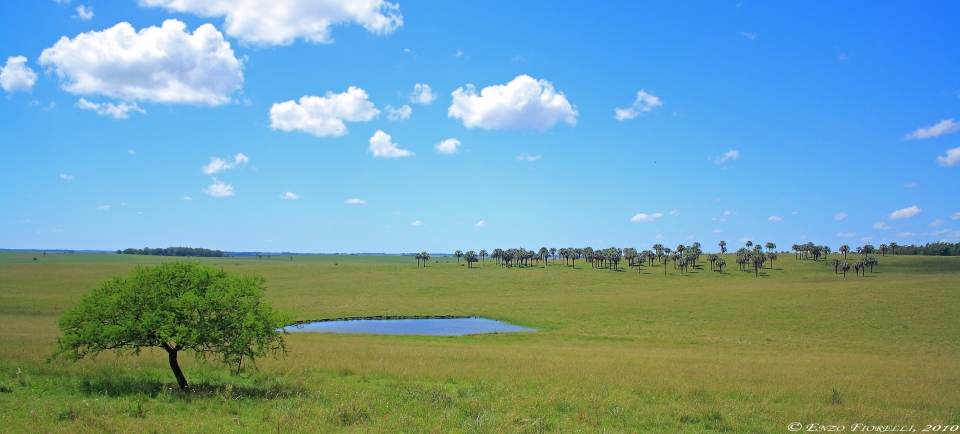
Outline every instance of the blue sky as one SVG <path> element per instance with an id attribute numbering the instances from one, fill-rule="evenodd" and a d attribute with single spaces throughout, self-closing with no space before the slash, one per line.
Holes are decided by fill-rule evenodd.
<path id="1" fill-rule="evenodd" d="M 735 247 L 747 239 L 784 248 L 809 241 L 830 246 L 960 240 L 960 7 L 957 3 L 799 2 L 585 2 L 557 8 L 557 2 L 390 2 L 201 0 L 10 0 L 0 4 L 0 185 L 0 248 L 110 249 L 179 246 L 249 251 L 340 252 L 443 252 L 514 247 L 638 247 L 700 243 L 711 251 L 720 239 Z"/>

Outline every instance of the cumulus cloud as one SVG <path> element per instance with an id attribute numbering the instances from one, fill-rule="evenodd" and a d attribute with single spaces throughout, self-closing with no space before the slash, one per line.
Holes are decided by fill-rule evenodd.
<path id="1" fill-rule="evenodd" d="M 476 227 L 486 227 L 489 225 L 483 220 L 481 220 L 474 225 Z"/>
<path id="2" fill-rule="evenodd" d="M 384 108 L 384 110 L 387 114 L 388 120 L 395 121 L 406 120 L 410 118 L 412 114 L 412 108 L 408 105 L 404 105 L 396 109 L 389 105 Z"/>
<path id="3" fill-rule="evenodd" d="M 534 156 L 526 154 L 527 153 L 521 153 L 521 154 L 514 158 L 518 161 L 536 161 L 542 158 L 542 155 L 539 154 Z"/>
<path id="4" fill-rule="evenodd" d="M 947 221 L 938 219 L 928 224 L 929 225 L 927 226 L 932 228 L 940 226 L 946 223 L 946 222 Z"/>
<path id="5" fill-rule="evenodd" d="M 725 210 L 723 213 L 724 216 L 734 215 L 738 213 L 735 211 L 729 210 Z"/>
<path id="6" fill-rule="evenodd" d="M 188 201 L 192 201 L 193 199 L 189 196 L 185 196 L 181 198 L 183 199 L 182 200 Z"/>
<path id="7" fill-rule="evenodd" d="M 99 210 L 103 210 L 105 211 L 109 209 L 110 207 L 110 205 L 103 205 L 96 208 Z"/>
<path id="8" fill-rule="evenodd" d="M 960 130 L 960 122 L 955 122 L 953 118 L 942 120 L 936 124 L 931 126 L 918 128 L 914 132 L 907 134 L 903 137 L 904 140 L 917 139 L 923 139 L 934 138 L 944 134 L 952 133 Z"/>
<path id="9" fill-rule="evenodd" d="M 0 85 L 7 93 L 22 92 L 30 92 L 37 79 L 37 75 L 32 69 L 25 65 L 27 58 L 23 56 L 12 56 L 7 59 L 5 66 L 0 67 Z"/>
<path id="10" fill-rule="evenodd" d="M 848 217 L 848 214 L 843 212 L 840 212 L 834 216 L 834 220 L 840 221 L 843 220 Z"/>
<path id="11" fill-rule="evenodd" d="M 206 174 L 214 174 L 240 166 L 245 165 L 249 162 L 249 158 L 242 153 L 237 153 L 234 158 L 233 163 L 217 157 L 210 157 L 210 164 L 201 167 L 201 171 Z"/>
<path id="12" fill-rule="evenodd" d="M 914 217 L 915 216 L 921 213 L 922 210 L 916 206 L 910 206 L 912 207 L 903 208 L 895 211 L 888 215 L 888 219 L 896 220 Z"/>
<path id="13" fill-rule="evenodd" d="M 438 143 L 435 147 L 438 152 L 445 154 L 452 154 L 458 152 L 458 148 L 461 144 L 461 142 L 454 138 L 449 138 Z"/>
<path id="14" fill-rule="evenodd" d="M 280 198 L 286 200 L 296 200 L 300 198 L 300 195 L 294 193 L 289 191 L 288 191 L 281 195 L 280 194 Z"/>
<path id="15" fill-rule="evenodd" d="M 367 203 L 363 200 L 359 198 L 352 198 L 347 200 L 343 203 L 348 204 L 363 204 Z"/>
<path id="16" fill-rule="evenodd" d="M 120 102 L 119 104 L 107 103 L 93 103 L 81 97 L 76 106 L 81 109 L 93 111 L 100 115 L 113 117 L 115 119 L 125 119 L 129 118 L 129 113 L 132 112 L 146 114 L 146 111 L 142 109 L 134 102 Z"/>
<path id="17" fill-rule="evenodd" d="M 54 46 L 43 51 L 39 63 L 60 77 L 62 89 L 75 94 L 97 94 L 129 101 L 144 101 L 211 106 L 221 105 L 230 101 L 230 95 L 243 85 L 242 66 L 222 34 L 209 24 L 200 25 L 192 34 L 185 31 L 186 25 L 178 20 L 167 20 L 159 27 L 144 28 L 137 32 L 129 23 L 123 22 L 105 30 L 83 33 L 72 39 L 63 36 Z"/>
<path id="18" fill-rule="evenodd" d="M 210 185 L 202 190 L 200 191 L 213 197 L 228 197 L 234 195 L 233 186 L 229 184 L 223 182 L 214 177 L 213 180 L 213 184 Z"/>
<path id="19" fill-rule="evenodd" d="M 950 219 L 955 220 L 956 220 L 960 219 L 960 212 L 958 212 L 951 215 Z"/>
<path id="20" fill-rule="evenodd" d="M 140 6 L 161 7 L 171 12 L 189 13 L 205 17 L 225 17 L 224 28 L 227 34 L 247 43 L 262 45 L 289 45 L 298 38 L 315 43 L 332 43 L 330 32 L 332 26 L 354 23 L 361 25 L 368 31 L 378 35 L 389 34 L 404 24 L 398 4 L 379 0 L 277 0 L 271 1 L 249 0 L 139 0 Z"/>
<path id="21" fill-rule="evenodd" d="M 653 222 L 654 220 L 663 216 L 663 214 L 659 213 L 654 213 L 649 215 L 644 213 L 640 213 L 635 215 L 635 216 L 631 218 L 631 222 Z"/>
<path id="22" fill-rule="evenodd" d="M 851 238 L 856 236 L 858 234 L 854 233 L 839 233 L 838 232 L 837 237 L 846 238 Z"/>
<path id="23" fill-rule="evenodd" d="M 731 149 L 725 153 L 721 156 L 714 159 L 715 164 L 721 164 L 729 160 L 736 160 L 740 158 L 741 154 L 736 150 Z"/>
<path id="24" fill-rule="evenodd" d="M 948 167 L 953 166 L 960 164 L 960 147 L 948 149 L 945 155 L 937 157 L 937 161 L 940 166 L 944 166 Z"/>
<path id="25" fill-rule="evenodd" d="M 414 220 L 416 221 L 411 222 L 411 226 L 422 226 L 423 224 L 423 222 L 419 220 Z"/>
<path id="26" fill-rule="evenodd" d="M 564 122 L 575 126 L 578 113 L 562 92 L 557 92 L 549 81 L 535 79 L 527 75 L 521 75 L 505 85 L 495 85 L 483 88 L 479 94 L 471 83 L 464 88 L 459 88 L 452 93 L 453 101 L 448 110 L 448 117 L 460 119 L 467 128 L 479 127 L 486 129 L 517 130 L 534 130 L 544 131 L 558 122 Z"/>
<path id="27" fill-rule="evenodd" d="M 409 98 L 412 103 L 423 104 L 427 105 L 432 103 L 436 98 L 436 94 L 434 93 L 429 85 L 420 83 L 414 84 L 414 90 L 409 96 Z"/>
<path id="28" fill-rule="evenodd" d="M 72 175 L 62 173 L 59 175 L 60 179 L 70 180 L 74 179 L 74 176 Z"/>
<path id="29" fill-rule="evenodd" d="M 73 17 L 83 20 L 88 20 L 92 19 L 94 15 L 92 7 L 88 7 L 83 5 L 76 7 L 77 15 Z"/>
<path id="30" fill-rule="evenodd" d="M 891 228 L 890 226 L 883 222 L 877 222 L 872 225 L 873 229 L 878 230 L 890 230 Z"/>
<path id="31" fill-rule="evenodd" d="M 378 129 L 374 134 L 369 141 L 370 145 L 368 150 L 373 153 L 374 157 L 393 158 L 405 157 L 414 155 L 414 153 L 408 150 L 399 149 L 398 144 L 391 142 L 391 136 Z"/>
<path id="32" fill-rule="evenodd" d="M 362 122 L 369 121 L 374 118 L 380 113 L 368 99 L 368 94 L 362 89 L 351 85 L 346 92 L 335 94 L 327 92 L 324 97 L 312 96 L 303 96 L 298 103 L 292 100 L 273 104 L 270 111 L 271 128 L 286 131 L 300 130 L 318 137 L 336 137 L 346 135 L 348 131 L 344 121 L 355 122 Z"/>
<path id="33" fill-rule="evenodd" d="M 768 221 L 773 222 L 777 222 L 782 221 L 782 217 L 774 215 L 769 217 L 768 216 Z"/>
<path id="34" fill-rule="evenodd" d="M 621 121 L 634 118 L 643 113 L 649 112 L 655 108 L 661 106 L 662 104 L 661 100 L 656 96 L 645 92 L 645 90 L 642 90 L 637 93 L 637 97 L 631 106 L 623 109 L 619 108 L 615 108 L 615 119 Z"/>
<path id="35" fill-rule="evenodd" d="M 672 210 L 671 212 L 670 210 L 670 215 L 677 216 L 681 214 L 682 213 L 678 210 Z"/>

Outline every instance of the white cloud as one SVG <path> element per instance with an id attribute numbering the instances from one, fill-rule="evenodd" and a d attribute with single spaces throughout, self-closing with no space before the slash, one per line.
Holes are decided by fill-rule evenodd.
<path id="1" fill-rule="evenodd" d="M 846 238 L 851 238 L 856 236 L 858 234 L 854 233 L 839 233 L 838 232 L 837 237 Z"/>
<path id="2" fill-rule="evenodd" d="M 954 166 L 960 164 L 960 147 L 948 149 L 944 156 L 938 156 L 937 161 L 940 166 L 944 166 L 949 167 Z"/>
<path id="3" fill-rule="evenodd" d="M 938 219 L 928 224 L 929 225 L 927 226 L 932 228 L 940 226 L 946 223 L 946 220 L 942 220 Z"/>
<path id="4" fill-rule="evenodd" d="M 888 216 L 889 219 L 896 220 L 914 217 L 915 216 L 921 213 L 922 210 L 916 206 L 911 206 L 911 207 L 900 209 L 893 212 Z"/>
<path id="5" fill-rule="evenodd" d="M 798 215 L 799 213 L 799 211 L 794 211 L 790 214 L 794 215 Z"/>
<path id="6" fill-rule="evenodd" d="M 727 221 L 723 218 L 718 218 L 714 217 L 713 216 L 712 221 L 723 222 Z"/>
<path id="7" fill-rule="evenodd" d="M 752 238 L 750 237 L 743 237 L 739 239 L 740 242 L 745 244 L 746 242 L 751 241 L 752 241 Z"/>
<path id="8" fill-rule="evenodd" d="M 735 211 L 729 210 L 725 210 L 723 213 L 724 216 L 734 215 L 738 213 Z"/>
<path id="9" fill-rule="evenodd" d="M 673 210 L 668 214 L 675 216 L 677 216 L 681 214 L 682 213 L 678 210 Z"/>
<path id="10" fill-rule="evenodd" d="M 913 188 L 917 186 L 918 184 L 915 182 L 909 182 L 905 184 L 902 186 L 905 188 Z"/>
<path id="11" fill-rule="evenodd" d="M 213 197 L 228 197 L 234 195 L 233 186 L 225 183 L 221 181 L 214 177 L 213 180 L 213 184 L 210 185 L 202 190 L 200 191 Z"/>
<path id="12" fill-rule="evenodd" d="M 521 153 L 521 154 L 515 157 L 516 161 L 530 161 L 528 162 L 536 161 L 542 158 L 542 155 L 540 154 L 534 156 L 526 154 L 527 153 Z"/>
<path id="13" fill-rule="evenodd" d="M 719 229 L 715 229 L 715 230 L 710 231 L 713 233 L 719 233 L 723 232 Z"/>
<path id="14" fill-rule="evenodd" d="M 645 92 L 645 90 L 642 90 L 637 93 L 637 97 L 631 106 L 624 109 L 619 108 L 615 108 L 615 119 L 621 121 L 629 119 L 633 119 L 640 114 L 643 113 L 649 112 L 655 108 L 662 105 L 661 100 L 656 96 Z"/>
<path id="15" fill-rule="evenodd" d="M 655 239 L 658 240 L 663 240 L 664 238 L 665 237 L 661 234 L 659 234 L 655 236 Z"/>
<path id="16" fill-rule="evenodd" d="M 869 242 L 873 240 L 873 237 L 871 236 L 866 236 L 861 238 L 861 242 Z"/>
<path id="17" fill-rule="evenodd" d="M 455 56 L 457 57 L 461 57 L 465 54 L 459 49 L 457 49 Z"/>
<path id="18" fill-rule="evenodd" d="M 748 32 L 740 31 L 739 34 L 751 40 L 755 40 L 756 36 L 756 33 L 752 32 Z"/>
<path id="19" fill-rule="evenodd" d="M 138 0 L 141 6 L 164 8 L 171 12 L 189 13 L 204 17 L 225 17 L 224 28 L 227 34 L 247 43 L 259 45 L 288 45 L 298 38 L 315 43 L 331 43 L 330 31 L 333 26 L 351 23 L 361 24 L 368 31 L 378 35 L 391 33 L 404 24 L 398 4 L 379 0 L 352 1 L 348 0 L 279 0 L 270 1 L 248 0 Z"/>
<path id="20" fill-rule="evenodd" d="M 954 118 L 942 120 L 937 124 L 927 127 L 922 127 L 917 129 L 913 132 L 905 135 L 903 138 L 904 140 L 917 139 L 923 139 L 934 138 L 944 134 L 952 133 L 960 130 L 960 123 L 954 121 Z"/>
<path id="21" fill-rule="evenodd" d="M 128 154 L 131 155 L 136 155 L 136 152 L 135 151 L 131 149 L 132 150 L 128 150 Z"/>
<path id="22" fill-rule="evenodd" d="M 477 227 L 487 227 L 488 225 L 484 220 L 481 220 L 473 226 Z"/>
<path id="23" fill-rule="evenodd" d="M 185 31 L 186 25 L 178 20 L 167 20 L 159 27 L 147 27 L 138 32 L 128 23 L 122 22 L 106 30 L 83 33 L 72 39 L 63 36 L 53 47 L 44 49 L 38 62 L 56 73 L 64 90 L 76 94 L 97 94 L 129 101 L 145 101 L 212 106 L 228 103 L 232 93 L 241 88 L 243 83 L 242 66 L 222 34 L 209 24 L 200 25 L 192 34 Z"/>
<path id="24" fill-rule="evenodd" d="M 956 220 L 960 219 L 960 212 L 958 212 L 951 215 L 950 219 L 955 220 Z"/>
<path id="25" fill-rule="evenodd" d="M 189 196 L 185 196 L 181 198 L 183 199 L 182 200 L 188 201 L 192 201 L 193 199 Z"/>
<path id="26" fill-rule="evenodd" d="M 94 111 L 99 115 L 112 117 L 115 119 L 125 119 L 129 118 L 129 112 L 135 112 L 144 114 L 148 113 L 139 107 L 135 102 L 120 102 L 119 104 L 107 103 L 95 103 L 88 101 L 81 97 L 76 106 L 81 109 Z"/>
<path id="27" fill-rule="evenodd" d="M 405 157 L 415 155 L 411 151 L 398 148 L 398 144 L 391 142 L 391 136 L 378 129 L 374 134 L 369 141 L 370 144 L 369 149 L 373 154 L 374 157 L 394 158 Z"/>
<path id="28" fill-rule="evenodd" d="M 404 105 L 399 108 L 395 109 L 390 105 L 388 105 L 383 109 L 387 114 L 388 120 L 395 121 L 406 120 L 410 118 L 412 114 L 412 108 L 408 105 Z"/>
<path id="29" fill-rule="evenodd" d="M 478 95 L 473 84 L 468 84 L 465 89 L 461 87 L 452 92 L 453 101 L 448 110 L 448 117 L 460 119 L 467 128 L 479 127 L 486 129 L 517 130 L 527 130 L 534 129 L 543 131 L 561 121 L 575 126 L 578 113 L 562 92 L 557 92 L 549 81 L 535 79 L 527 75 L 521 75 L 505 85 L 496 85 L 483 88 Z"/>
<path id="30" fill-rule="evenodd" d="M 419 220 L 414 220 L 416 221 L 411 222 L 411 226 L 422 226 L 423 224 L 424 223 Z"/>
<path id="31" fill-rule="evenodd" d="M 729 160 L 736 160 L 740 158 L 741 154 L 736 150 L 731 149 L 725 153 L 721 156 L 714 159 L 715 164 L 721 164 Z"/>
<path id="32" fill-rule="evenodd" d="M 363 200 L 359 198 L 352 198 L 347 200 L 343 203 L 348 204 L 363 204 L 367 203 Z"/>
<path id="33" fill-rule="evenodd" d="M 898 237 L 904 238 L 905 237 L 912 237 L 916 236 L 916 233 L 910 232 L 902 232 L 895 235 Z"/>
<path id="34" fill-rule="evenodd" d="M 420 83 L 414 84 L 414 90 L 409 96 L 409 98 L 412 103 L 423 104 L 427 105 L 432 103 L 436 98 L 436 94 L 434 93 L 429 85 Z"/>
<path id="35" fill-rule="evenodd" d="M 296 200 L 300 198 L 300 195 L 294 193 L 289 191 L 288 191 L 281 195 L 280 194 L 280 198 L 286 200 Z"/>
<path id="36" fill-rule="evenodd" d="M 62 173 L 59 175 L 60 179 L 70 180 L 74 179 L 74 176 L 72 175 Z"/>
<path id="37" fill-rule="evenodd" d="M 890 226 L 883 222 L 877 222 L 872 225 L 873 229 L 878 230 L 890 230 L 891 228 Z"/>
<path id="38" fill-rule="evenodd" d="M 249 158 L 242 153 L 236 154 L 232 163 L 226 160 L 216 157 L 210 157 L 210 164 L 201 167 L 201 171 L 206 174 L 214 174 L 240 166 L 245 165 L 249 162 Z"/>
<path id="39" fill-rule="evenodd" d="M 60 5 L 63 5 L 68 4 L 72 1 L 70 0 L 52 0 L 55 2 Z"/>
<path id="40" fill-rule="evenodd" d="M 777 222 L 782 221 L 782 217 L 774 215 L 775 216 L 772 216 L 768 217 L 768 221 L 773 222 Z"/>
<path id="41" fill-rule="evenodd" d="M 83 20 L 88 20 L 92 19 L 94 15 L 92 7 L 89 7 L 82 5 L 76 7 L 77 15 L 73 17 Z"/>
<path id="42" fill-rule="evenodd" d="M 104 210 L 104 211 L 109 209 L 110 207 L 110 205 L 103 205 L 96 208 L 99 210 Z"/>
<path id="43" fill-rule="evenodd" d="M 840 221 L 843 220 L 848 217 L 848 214 L 843 212 L 840 212 L 834 216 L 834 220 Z"/>
<path id="44" fill-rule="evenodd" d="M 128 205 L 128 202 L 121 202 L 120 206 L 124 207 Z"/>
<path id="45" fill-rule="evenodd" d="M 27 58 L 23 56 L 12 56 L 7 59 L 5 66 L 0 67 L 0 85 L 7 93 L 20 92 L 30 92 L 37 79 L 37 74 L 30 68 L 25 65 Z"/>
<path id="46" fill-rule="evenodd" d="M 461 144 L 461 142 L 455 138 L 451 138 L 442 141 L 435 146 L 438 152 L 445 154 L 452 154 L 458 152 L 458 148 Z"/>
<path id="47" fill-rule="evenodd" d="M 653 222 L 654 220 L 663 216 L 663 214 L 659 213 L 654 213 L 649 215 L 644 213 L 640 213 L 635 215 L 635 216 L 631 218 L 631 222 Z"/>
<path id="48" fill-rule="evenodd" d="M 337 137 L 349 133 L 343 121 L 356 122 L 362 122 L 369 121 L 379 115 L 380 111 L 375 108 L 373 103 L 369 102 L 367 93 L 361 88 L 350 86 L 346 92 L 335 94 L 328 91 L 324 97 L 310 96 L 303 96 L 298 103 L 291 100 L 286 102 L 273 104 L 270 111 L 271 128 L 286 131 L 300 130 L 318 137 Z"/>

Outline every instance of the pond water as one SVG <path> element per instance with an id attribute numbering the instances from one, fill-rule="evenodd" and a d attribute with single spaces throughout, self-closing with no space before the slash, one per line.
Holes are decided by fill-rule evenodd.
<path id="1" fill-rule="evenodd" d="M 488 318 L 429 318 L 407 319 L 368 319 L 324 321 L 303 324 L 301 328 L 290 326 L 283 328 L 289 332 L 315 332 L 414 335 L 453 336 L 460 336 L 472 334 L 535 331 L 534 329 L 527 328 L 489 319 Z"/>

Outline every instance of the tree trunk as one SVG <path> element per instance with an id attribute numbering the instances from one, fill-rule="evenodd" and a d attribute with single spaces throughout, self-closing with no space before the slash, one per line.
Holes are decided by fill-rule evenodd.
<path id="1" fill-rule="evenodd" d="M 170 366 L 177 380 L 179 388 L 182 392 L 188 390 L 188 385 L 187 381 L 180 368 L 177 359 L 177 354 L 179 350 L 173 348 L 166 344 L 163 344 L 163 348 L 168 352 L 168 358 Z"/>

